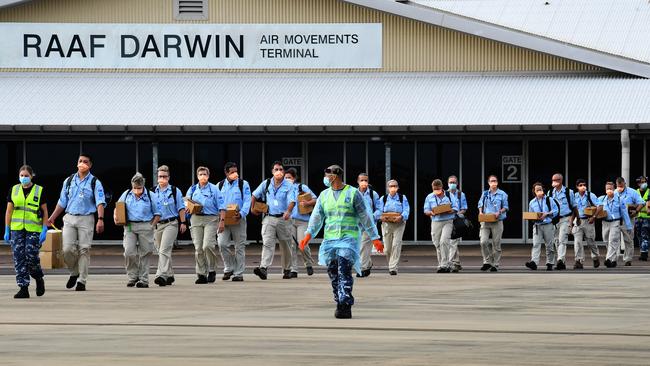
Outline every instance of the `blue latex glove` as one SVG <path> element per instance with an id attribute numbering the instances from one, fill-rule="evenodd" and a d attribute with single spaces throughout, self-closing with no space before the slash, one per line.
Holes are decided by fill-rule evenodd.
<path id="1" fill-rule="evenodd" d="M 5 226 L 4 241 L 7 243 L 9 243 L 10 239 L 10 227 L 7 226 L 6 228 Z"/>
<path id="2" fill-rule="evenodd" d="M 48 228 L 47 226 L 43 226 L 43 227 L 42 231 L 40 235 L 39 242 L 41 244 L 46 240 Z"/>

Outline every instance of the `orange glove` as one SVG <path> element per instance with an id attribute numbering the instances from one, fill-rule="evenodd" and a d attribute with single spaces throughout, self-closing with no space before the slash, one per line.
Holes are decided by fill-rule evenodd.
<path id="1" fill-rule="evenodd" d="M 304 238 L 299 245 L 300 250 L 303 251 L 308 244 L 311 239 L 311 234 L 307 233 Z"/>
<path id="2" fill-rule="evenodd" d="M 375 248 L 379 253 L 383 253 L 384 249 L 384 246 L 381 240 L 377 239 L 372 241 Z"/>

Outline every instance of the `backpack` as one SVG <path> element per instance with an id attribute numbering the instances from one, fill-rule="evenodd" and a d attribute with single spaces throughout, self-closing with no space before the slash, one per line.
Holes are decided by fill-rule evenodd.
<path id="1" fill-rule="evenodd" d="M 572 212 L 574 210 L 574 206 L 571 204 L 570 193 L 570 189 L 567 187 L 565 187 L 565 194 L 569 208 Z M 552 197 L 553 195 L 553 189 L 552 189 L 548 191 L 547 195 Z M 556 202 L 560 202 L 558 201 L 556 200 Z M 559 204 L 558 207 L 559 208 L 560 208 Z"/>
<path id="2" fill-rule="evenodd" d="M 172 185 L 170 185 L 170 186 L 172 190 L 172 194 L 174 202 L 174 206 L 176 207 L 178 206 L 177 199 L 177 194 L 178 188 Z M 154 187 L 150 190 L 155 192 L 156 187 Z"/>
<path id="3" fill-rule="evenodd" d="M 267 194 L 271 192 L 269 192 L 270 183 L 271 179 L 269 178 L 265 180 L 265 188 L 261 199 L 257 200 L 262 203 L 266 203 Z"/>
<path id="4" fill-rule="evenodd" d="M 64 188 L 66 192 L 66 196 L 69 201 L 70 197 L 70 193 L 71 185 L 72 181 L 77 173 L 74 173 L 68 177 L 65 181 L 64 186 Z M 91 189 L 93 193 L 92 197 L 93 203 L 97 203 L 95 201 L 95 194 L 94 196 L 96 186 L 97 178 L 98 177 L 93 176 L 91 180 Z M 112 196 L 107 193 L 109 192 L 105 192 L 105 200 L 107 205 L 110 203 Z"/>
<path id="5" fill-rule="evenodd" d="M 371 204 L 372 212 L 374 213 L 376 209 L 376 206 L 374 200 L 374 192 L 371 187 L 372 186 L 368 185 L 368 191 L 369 195 L 371 198 Z M 358 187 L 357 188 L 358 190 Z"/>
<path id="6" fill-rule="evenodd" d="M 560 220 L 560 215 L 558 211 L 558 215 L 553 216 L 551 222 L 551 224 L 556 225 L 558 224 Z M 547 195 L 546 198 L 546 203 L 549 210 L 550 211 L 552 211 L 551 202 L 550 204 L 551 197 Z M 560 205 L 558 201 L 554 198 L 553 198 L 559 210 Z"/>
<path id="7" fill-rule="evenodd" d="M 150 190 L 149 190 L 145 188 L 144 190 L 147 194 L 147 196 L 150 202 L 150 207 L 152 211 L 152 215 L 155 211 L 153 204 L 153 201 L 151 197 Z M 123 195 L 125 195 L 125 201 L 126 199 L 126 195 L 127 197 L 130 190 L 125 190 L 127 191 L 124 191 Z M 125 214 L 127 215 L 127 223 L 128 221 L 128 210 L 125 210 Z"/>
<path id="8" fill-rule="evenodd" d="M 243 187 L 244 183 L 242 179 L 238 179 L 238 186 L 240 191 L 242 202 L 244 199 Z M 226 179 L 224 179 L 217 184 L 218 189 L 221 190 L 224 184 L 225 180 Z"/>
<path id="9" fill-rule="evenodd" d="M 403 194 L 399 192 L 397 192 L 400 203 L 401 204 L 403 204 Z M 383 200 L 384 206 L 386 205 L 387 201 L 388 194 L 387 194 L 383 196 Z M 373 205 L 374 207 L 374 202 Z M 374 213 L 374 210 L 373 211 Z"/>

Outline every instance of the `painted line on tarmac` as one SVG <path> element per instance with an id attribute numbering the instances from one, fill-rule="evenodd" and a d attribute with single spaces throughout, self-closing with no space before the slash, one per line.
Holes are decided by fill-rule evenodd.
<path id="1" fill-rule="evenodd" d="M 549 335 L 572 336 L 599 336 L 608 337 L 612 336 L 623 337 L 639 337 L 650 338 L 650 334 L 638 333 L 612 332 L 581 332 L 559 331 L 512 330 L 461 329 L 443 328 L 407 328 L 375 327 L 311 326 L 275 326 L 271 325 L 265 326 L 250 325 L 206 324 L 174 324 L 152 323 L 85 323 L 29 322 L 0 322 L 0 325 L 9 326 L 42 326 L 65 327 L 146 327 L 193 328 L 212 328 L 216 329 L 231 328 L 249 329 L 288 330 L 337 330 L 360 331 L 376 331 L 441 333 L 467 333 L 490 334 L 525 335 Z"/>

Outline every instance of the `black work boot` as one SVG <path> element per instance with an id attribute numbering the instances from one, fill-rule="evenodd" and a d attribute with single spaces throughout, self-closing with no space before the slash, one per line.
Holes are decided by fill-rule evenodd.
<path id="1" fill-rule="evenodd" d="M 313 267 L 311 266 L 307 266 L 306 268 L 307 274 L 308 276 L 312 276 L 314 273 Z"/>
<path id="2" fill-rule="evenodd" d="M 36 284 L 36 293 L 38 297 L 43 296 L 45 292 L 45 289 L 44 278 L 42 277 L 38 278 L 35 278 Z"/>
<path id="3" fill-rule="evenodd" d="M 66 284 L 66 288 L 69 289 L 73 289 L 71 288 L 75 287 L 77 280 L 79 276 L 73 276 L 71 275 L 68 280 Z"/>
<path id="4" fill-rule="evenodd" d="M 230 272 L 225 272 L 223 275 L 222 280 L 225 281 L 230 280 L 231 278 L 234 274 L 234 272 L 232 271 L 228 271 Z"/>
<path id="5" fill-rule="evenodd" d="M 566 266 L 564 262 L 565 261 L 559 260 L 557 263 L 556 268 L 554 269 L 559 270 L 566 270 Z"/>
<path id="6" fill-rule="evenodd" d="M 348 319 L 352 318 L 351 307 L 351 305 L 339 304 L 338 306 L 337 304 L 337 309 L 335 312 L 335 317 L 338 319 Z"/>
<path id="7" fill-rule="evenodd" d="M 640 255 L 639 260 L 644 261 L 648 261 L 648 252 L 641 252 Z"/>
<path id="8" fill-rule="evenodd" d="M 284 270 L 283 273 L 283 277 L 281 278 L 286 279 L 291 279 L 291 271 L 289 270 Z"/>
<path id="9" fill-rule="evenodd" d="M 23 286 L 22 288 L 21 286 L 19 290 L 14 296 L 15 299 L 28 298 L 30 297 L 28 289 L 28 286 Z"/>
<path id="10" fill-rule="evenodd" d="M 267 270 L 266 268 L 258 267 L 254 269 L 254 274 L 258 276 L 260 279 L 265 280 L 267 279 Z"/>
<path id="11" fill-rule="evenodd" d="M 207 284 L 208 282 L 208 280 L 206 276 L 204 275 L 199 275 L 201 274 L 197 275 L 197 281 L 196 279 L 195 284 Z"/>
<path id="12" fill-rule="evenodd" d="M 210 283 L 214 283 L 216 280 L 216 271 L 212 271 L 208 273 L 207 282 Z"/>
<path id="13" fill-rule="evenodd" d="M 529 261 L 531 262 L 527 262 L 526 261 L 525 266 L 528 268 L 532 270 L 537 270 L 537 264 L 533 261 Z"/>
<path id="14" fill-rule="evenodd" d="M 600 262 L 599 258 L 597 258 L 593 260 L 593 267 L 595 268 L 599 268 L 600 264 Z"/>

